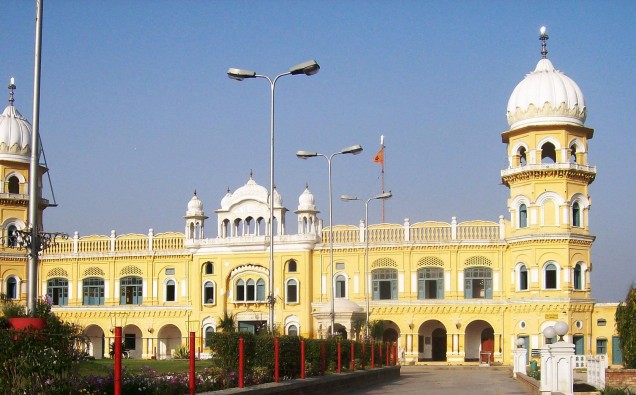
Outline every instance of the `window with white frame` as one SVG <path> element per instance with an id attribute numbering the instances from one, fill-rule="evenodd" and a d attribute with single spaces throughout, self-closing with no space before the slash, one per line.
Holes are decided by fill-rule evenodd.
<path id="1" fill-rule="evenodd" d="M 292 273 L 297 272 L 297 263 L 294 259 L 288 261 L 288 272 Z"/>
<path id="2" fill-rule="evenodd" d="M 207 326 L 204 330 L 205 336 L 204 334 L 205 340 L 205 345 L 207 346 L 209 344 L 212 337 L 212 334 L 215 333 L 215 328 L 212 326 Z"/>
<path id="3" fill-rule="evenodd" d="M 553 263 L 547 263 L 544 268 L 544 289 L 558 289 L 558 267 Z"/>
<path id="4" fill-rule="evenodd" d="M 528 290 L 528 273 L 526 265 L 522 264 L 519 266 L 518 273 L 518 290 Z"/>
<path id="5" fill-rule="evenodd" d="M 208 281 L 204 283 L 203 290 L 203 303 L 206 304 L 214 304 L 215 302 L 215 290 L 214 283 L 210 281 Z"/>
<path id="6" fill-rule="evenodd" d="M 12 276 L 7 279 L 6 284 L 6 296 L 10 299 L 18 299 L 19 295 L 18 290 L 18 283 L 15 277 Z"/>
<path id="7" fill-rule="evenodd" d="M 573 273 L 573 288 L 576 290 L 582 290 L 583 288 L 583 276 L 582 269 L 581 265 L 577 263 L 574 268 Z"/>
<path id="8" fill-rule="evenodd" d="M 176 300 L 176 282 L 171 279 L 166 282 L 165 287 L 166 302 L 175 302 Z"/>
<path id="9" fill-rule="evenodd" d="M 206 275 L 210 275 L 214 274 L 214 265 L 213 263 L 208 261 L 207 263 L 206 261 L 204 268 L 204 272 Z"/>
<path id="10" fill-rule="evenodd" d="M 524 203 L 519 206 L 519 221 L 518 219 L 519 228 L 525 228 L 527 227 L 528 219 L 527 207 Z"/>
<path id="11" fill-rule="evenodd" d="M 287 331 L 287 335 L 292 336 L 297 336 L 298 334 L 298 326 L 294 325 L 296 324 L 292 324 L 288 326 Z"/>
<path id="12" fill-rule="evenodd" d="M 104 305 L 105 286 L 104 279 L 97 277 L 91 277 L 83 279 L 83 305 Z"/>
<path id="13" fill-rule="evenodd" d="M 398 298 L 398 291 L 397 270 L 393 269 L 377 269 L 372 271 L 373 300 L 394 300 Z"/>
<path id="14" fill-rule="evenodd" d="M 577 227 L 581 227 L 581 213 L 580 206 L 578 202 L 574 202 L 572 206 L 572 226 Z"/>
<path id="15" fill-rule="evenodd" d="M 265 281 L 262 279 L 255 280 L 252 278 L 245 279 L 237 279 L 235 290 L 236 290 L 235 301 L 256 302 L 265 301 Z"/>
<path id="16" fill-rule="evenodd" d="M 68 304 L 68 280 L 65 278 L 52 278 L 47 281 L 47 293 L 51 299 L 52 305 L 59 306 L 63 306 Z"/>
<path id="17" fill-rule="evenodd" d="M 335 293 L 336 293 L 335 297 L 338 298 L 346 298 L 346 278 L 344 275 L 340 274 L 336 276 L 335 281 Z"/>
<path id="18" fill-rule="evenodd" d="M 298 297 L 298 281 L 295 279 L 289 279 L 286 283 L 286 302 L 289 303 L 298 303 L 299 298 Z"/>
<path id="19" fill-rule="evenodd" d="M 138 305 L 142 304 L 143 298 L 142 292 L 143 288 L 142 286 L 143 282 L 141 277 L 133 276 L 128 276 L 120 279 L 120 305 Z"/>

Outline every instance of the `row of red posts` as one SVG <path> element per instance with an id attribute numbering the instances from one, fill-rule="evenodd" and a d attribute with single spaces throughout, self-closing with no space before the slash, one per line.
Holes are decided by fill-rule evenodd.
<path id="1" fill-rule="evenodd" d="M 115 327 L 114 355 L 114 395 L 121 395 L 121 391 L 122 327 Z M 196 391 L 195 368 L 195 332 L 189 332 L 189 390 L 191 395 L 194 395 Z M 239 354 L 238 387 L 243 389 L 244 385 L 244 368 L 245 362 L 244 339 L 239 337 Z M 397 360 L 397 343 L 385 343 L 385 350 L 386 366 L 395 365 Z M 274 338 L 274 382 L 279 383 L 279 338 Z M 300 378 L 305 379 L 305 340 L 300 340 Z M 326 368 L 326 358 L 325 345 L 323 341 L 321 344 L 321 375 L 324 375 Z M 341 343 L 337 342 L 337 373 L 342 373 L 342 356 Z M 350 348 L 350 370 L 355 371 L 355 344 L 351 341 Z M 376 344 L 371 342 L 371 368 L 375 368 L 375 350 Z M 365 349 L 366 344 L 362 343 L 362 369 L 364 369 Z M 379 355 L 381 362 L 383 348 L 379 345 Z"/>

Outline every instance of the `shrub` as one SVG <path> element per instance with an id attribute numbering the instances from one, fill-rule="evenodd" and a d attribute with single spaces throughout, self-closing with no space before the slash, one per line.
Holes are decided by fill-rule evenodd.
<path id="1" fill-rule="evenodd" d="M 615 315 L 616 328 L 620 338 L 620 346 L 622 353 L 624 366 L 627 368 L 632 369 L 636 368 L 636 287 L 633 285 L 627 295 L 625 302 L 621 302 L 617 308 Z"/>

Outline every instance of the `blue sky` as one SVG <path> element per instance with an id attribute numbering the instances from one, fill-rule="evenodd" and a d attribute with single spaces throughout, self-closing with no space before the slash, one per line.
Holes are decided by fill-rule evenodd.
<path id="1" fill-rule="evenodd" d="M 407 216 L 412 223 L 430 220 L 496 220 L 507 212 L 508 189 L 500 185 L 500 170 L 506 166 L 506 148 L 500 134 L 507 129 L 506 106 L 513 89 L 535 66 L 540 57 L 539 27 L 548 26 L 548 58 L 582 88 L 588 109 L 586 126 L 596 129 L 589 147 L 589 162 L 597 167 L 597 179 L 592 185 L 591 231 L 597 236 L 592 255 L 592 295 L 601 301 L 621 301 L 636 276 L 629 248 L 636 228 L 636 212 L 628 196 L 634 196 L 636 168 L 632 162 L 636 141 L 632 117 L 636 94 L 636 3 L 627 1 L 602 2 L 584 1 L 486 2 L 472 1 L 62 1 L 47 1 L 44 10 L 40 130 L 59 207 L 45 210 L 46 229 L 84 234 L 135 233 L 183 231 L 186 206 L 196 188 L 210 219 L 206 227 L 209 236 L 216 236 L 215 212 L 228 186 L 232 191 L 246 183 L 251 169 L 258 184 L 269 185 L 269 88 L 265 80 L 234 81 L 226 78 L 227 67 L 247 68 L 272 76 L 308 59 L 316 59 L 322 67 L 317 76 L 289 76 L 279 80 L 276 90 L 276 184 L 287 208 L 293 211 L 307 182 L 327 224 L 327 166 L 323 159 L 301 161 L 294 156 L 297 150 L 313 150 L 327 154 L 357 143 L 365 148 L 361 155 L 336 157 L 333 162 L 334 223 L 355 224 L 364 216 L 362 205 L 338 201 L 341 193 L 370 197 L 380 192 L 380 166 L 370 162 L 378 149 L 381 133 L 387 137 L 385 186 L 395 194 L 386 207 L 386 222 L 401 223 Z M 17 78 L 16 107 L 32 120 L 32 97 L 35 1 L 9 0 L 3 3 L 1 79 Z M 380 222 L 380 203 L 374 202 L 369 212 L 371 224 Z M 293 214 L 287 220 L 288 231 L 297 231 Z"/>

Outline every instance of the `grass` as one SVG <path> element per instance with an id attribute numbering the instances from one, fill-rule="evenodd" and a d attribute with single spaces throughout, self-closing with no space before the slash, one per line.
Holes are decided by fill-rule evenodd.
<path id="1" fill-rule="evenodd" d="M 175 372 L 185 372 L 189 371 L 189 360 L 156 360 L 134 359 L 122 359 L 122 368 L 125 367 L 128 372 L 137 373 L 145 369 L 149 368 L 160 374 Z M 108 376 L 114 365 L 114 360 L 110 359 L 93 360 L 83 361 L 80 365 L 80 375 L 85 376 Z M 207 367 L 212 366 L 211 361 L 203 361 L 197 360 L 195 365 L 196 371 L 202 371 Z"/>

